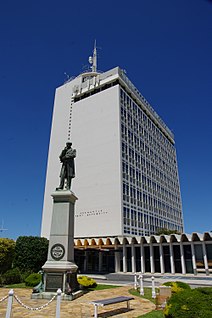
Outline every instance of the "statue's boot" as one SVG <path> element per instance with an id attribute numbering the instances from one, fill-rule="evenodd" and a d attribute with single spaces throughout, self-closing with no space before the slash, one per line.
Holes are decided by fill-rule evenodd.
<path id="1" fill-rule="evenodd" d="M 64 186 L 64 182 L 61 182 L 59 186 L 59 187 L 56 188 L 56 190 L 63 190 Z"/>
<path id="2" fill-rule="evenodd" d="M 72 179 L 68 180 L 67 179 L 66 190 L 70 190 L 71 186 L 71 180 Z"/>

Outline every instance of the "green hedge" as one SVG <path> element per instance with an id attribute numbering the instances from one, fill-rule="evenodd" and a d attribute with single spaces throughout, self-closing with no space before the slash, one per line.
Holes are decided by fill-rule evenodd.
<path id="1" fill-rule="evenodd" d="M 164 314 L 166 318 L 208 318 L 212 317 L 212 288 L 198 288 L 194 289 L 186 289 L 181 292 L 173 294 L 168 301 L 166 306 L 164 310 Z"/>
<path id="2" fill-rule="evenodd" d="M 176 293 L 180 292 L 184 290 L 189 290 L 191 289 L 189 285 L 186 283 L 180 281 L 177 281 L 173 282 L 167 282 L 162 285 L 166 286 L 170 286 L 171 288 L 171 290 L 173 294 Z"/>
<path id="3" fill-rule="evenodd" d="M 25 280 L 26 287 L 27 286 L 34 287 L 40 283 L 42 278 L 41 274 L 35 273 L 33 273 L 29 275 Z"/>
<path id="4" fill-rule="evenodd" d="M 22 278 L 20 270 L 18 268 L 14 268 L 7 271 L 7 272 L 2 275 L 2 281 L 4 285 L 15 284 L 20 283 L 22 282 Z"/>
<path id="5" fill-rule="evenodd" d="M 18 267 L 22 272 L 31 272 L 37 273 L 42 267 L 46 261 L 47 259 L 48 245 L 48 241 L 47 239 L 43 237 L 29 236 L 19 236 L 16 242 L 15 248 L 14 267 Z"/>

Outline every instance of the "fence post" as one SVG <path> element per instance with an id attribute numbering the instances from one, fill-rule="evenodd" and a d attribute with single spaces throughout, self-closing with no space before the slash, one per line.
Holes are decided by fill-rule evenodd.
<path id="1" fill-rule="evenodd" d="M 137 283 L 138 285 L 137 280 L 137 274 L 135 272 L 134 277 L 134 289 L 137 289 Z"/>
<path id="2" fill-rule="evenodd" d="M 140 295 L 144 295 L 144 291 L 143 280 L 143 275 L 141 275 L 143 274 L 139 275 L 140 285 Z"/>
<path id="3" fill-rule="evenodd" d="M 151 280 L 152 278 L 152 298 L 156 298 L 155 284 L 154 277 L 152 276 Z"/>
<path id="4" fill-rule="evenodd" d="M 60 318 L 60 310 L 61 296 L 62 293 L 61 289 L 58 289 L 57 292 L 57 297 L 56 312 L 56 318 Z"/>
<path id="5" fill-rule="evenodd" d="M 9 292 L 9 294 L 7 306 L 6 318 L 10 318 L 12 309 L 13 297 L 14 292 L 12 288 Z"/>

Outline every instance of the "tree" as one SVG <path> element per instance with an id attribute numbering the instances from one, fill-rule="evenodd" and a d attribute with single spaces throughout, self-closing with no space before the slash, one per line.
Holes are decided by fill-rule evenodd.
<path id="1" fill-rule="evenodd" d="M 11 239 L 5 238 L 0 238 L 0 272 L 1 274 L 5 272 L 11 268 L 14 255 L 15 247 L 15 241 Z"/>
<path id="2" fill-rule="evenodd" d="M 179 231 L 175 230 L 170 230 L 165 228 L 161 228 L 163 229 L 158 230 L 155 235 L 168 235 L 175 234 L 180 235 L 181 233 Z"/>
<path id="3" fill-rule="evenodd" d="M 46 261 L 47 260 L 48 246 L 48 241 L 47 239 L 43 237 L 27 236 L 21 236 L 17 239 L 16 243 L 15 252 L 14 267 L 18 267 L 21 271 L 25 272 L 27 271 L 34 272 L 38 272 L 42 267 Z"/>

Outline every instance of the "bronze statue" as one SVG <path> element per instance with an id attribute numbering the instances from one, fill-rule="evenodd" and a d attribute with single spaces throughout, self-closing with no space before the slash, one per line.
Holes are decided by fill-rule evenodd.
<path id="1" fill-rule="evenodd" d="M 58 188 L 55 189 L 58 190 L 63 190 L 64 188 L 65 181 L 66 179 L 66 184 L 65 189 L 70 191 L 72 178 L 76 177 L 75 176 L 75 170 L 74 159 L 76 156 L 76 150 L 71 148 L 72 144 L 71 142 L 67 142 L 66 145 L 66 146 L 62 151 L 59 157 L 62 164 L 62 166 L 60 174 L 60 184 Z"/>

